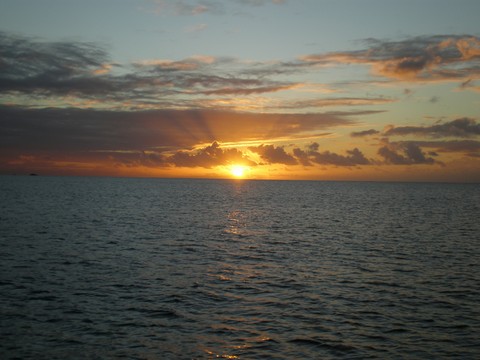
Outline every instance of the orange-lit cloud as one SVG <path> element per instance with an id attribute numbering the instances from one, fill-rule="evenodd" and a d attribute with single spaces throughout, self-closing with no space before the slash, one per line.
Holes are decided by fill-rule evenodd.
<path id="1" fill-rule="evenodd" d="M 461 80 L 473 77 L 480 78 L 480 38 L 475 36 L 445 35 L 437 36 L 425 36 L 412 38 L 400 41 L 386 41 L 371 39 L 366 41 L 368 48 L 364 50 L 313 55 L 308 55 L 301 58 L 305 63 L 317 66 L 325 66 L 335 64 L 364 64 L 370 66 L 375 74 L 390 78 L 402 80 L 417 81 Z"/>
<path id="2" fill-rule="evenodd" d="M 427 36 L 395 42 L 368 40 L 366 50 L 310 55 L 296 61 L 247 62 L 232 58 L 195 55 L 178 60 L 154 59 L 118 65 L 100 45 L 78 42 L 42 42 L 37 39 L 0 32 L 0 96 L 0 172 L 41 171 L 64 174 L 179 175 L 199 174 L 200 169 L 209 169 L 209 176 L 220 168 L 235 164 L 252 166 L 252 172 L 261 175 L 268 172 L 285 176 L 281 171 L 312 171 L 313 177 L 327 170 L 334 174 L 347 169 L 364 169 L 369 174 L 377 168 L 438 168 L 465 159 L 475 162 L 480 156 L 480 125 L 475 118 L 464 116 L 424 126 L 381 123 L 376 130 L 369 116 L 378 114 L 387 119 L 394 103 L 412 95 L 413 90 L 404 90 L 400 100 L 393 95 L 372 95 L 368 92 L 335 94 L 327 85 L 309 85 L 309 76 L 319 71 L 319 67 L 350 63 L 368 66 L 385 81 L 407 80 L 413 82 L 459 80 L 459 89 L 475 90 L 480 73 L 479 38 L 472 36 Z M 179 2 L 188 13 L 213 11 L 207 3 Z M 251 1 L 249 5 L 267 5 L 267 1 Z M 439 100 L 438 96 L 430 96 L 431 102 Z M 366 80 L 355 85 L 373 84 Z M 300 97 L 304 91 L 310 92 L 307 97 Z"/>

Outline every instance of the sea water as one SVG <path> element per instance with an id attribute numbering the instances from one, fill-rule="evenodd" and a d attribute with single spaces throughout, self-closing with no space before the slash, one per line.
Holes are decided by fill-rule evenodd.
<path id="1" fill-rule="evenodd" d="M 444 358 L 479 359 L 480 348 L 480 185 L 474 184 L 212 180 L 88 178 L 0 176 L 0 351 L 2 359 L 103 359 L 108 358 L 147 359 L 289 359 Z"/>

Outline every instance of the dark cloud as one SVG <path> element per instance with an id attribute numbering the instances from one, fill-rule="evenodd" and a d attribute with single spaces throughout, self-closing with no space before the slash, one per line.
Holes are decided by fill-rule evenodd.
<path id="1" fill-rule="evenodd" d="M 402 136 L 411 135 L 435 137 L 453 137 L 468 138 L 480 135 L 480 123 L 477 123 L 474 119 L 468 118 L 460 118 L 455 120 L 441 124 L 423 127 L 419 126 L 392 127 L 384 132 L 384 136 Z"/>
<path id="2" fill-rule="evenodd" d="M 434 159 L 426 156 L 426 155 L 416 143 L 412 142 L 390 143 L 386 141 L 385 145 L 379 148 L 378 153 L 384 160 L 387 164 L 398 165 L 432 164 L 436 163 Z"/>
<path id="3" fill-rule="evenodd" d="M 105 158 L 111 161 L 116 165 L 120 165 L 133 168 L 138 167 L 144 167 L 155 168 L 169 166 L 171 165 L 167 162 L 167 157 L 159 151 L 115 151 L 111 152 L 104 151 L 94 153 L 99 158 Z"/>
<path id="4" fill-rule="evenodd" d="M 1 32 L 0 37 L 0 93 L 33 98 L 63 97 L 68 96 L 100 102 L 106 107 L 161 108 L 197 107 L 216 96 L 222 99 L 226 97 L 246 96 L 292 89 L 301 85 L 297 82 L 275 81 L 268 77 L 289 73 L 299 73 L 314 65 L 347 62 L 370 64 L 383 75 L 402 71 L 420 79 L 459 78 L 463 81 L 461 88 L 473 88 L 470 79 L 480 72 L 480 38 L 461 36 L 439 36 L 415 38 L 397 42 L 369 40 L 370 48 L 361 51 L 307 56 L 301 61 L 289 63 L 252 63 L 247 66 L 233 58 L 204 56 L 195 56 L 181 60 L 150 60 L 122 65 L 113 63 L 105 49 L 96 44 L 81 42 L 45 42 L 31 37 L 19 36 Z M 284 102 L 278 105 L 279 109 L 303 109 L 315 107 L 375 105 L 386 104 L 397 100 L 383 97 L 330 97 Z M 404 60 L 410 57 L 420 57 L 420 60 Z M 206 2 L 199 5 L 209 8 Z M 179 3 L 186 5 L 194 3 Z M 468 78 L 463 77 L 468 72 Z"/>
<path id="5" fill-rule="evenodd" d="M 476 156 L 480 155 L 480 141 L 474 140 L 452 140 L 448 141 L 414 141 L 419 146 L 424 147 L 431 148 L 435 149 L 434 153 L 440 152 L 441 153 L 458 152 L 463 153 L 468 156 Z"/>
<path id="6" fill-rule="evenodd" d="M 293 154 L 303 166 L 312 166 L 313 163 L 324 165 L 345 166 L 369 165 L 371 163 L 357 147 L 351 150 L 347 150 L 345 155 L 338 154 L 327 150 L 322 152 L 319 151 L 319 144 L 315 142 L 308 145 L 305 150 L 298 148 L 293 148 Z"/>
<path id="7" fill-rule="evenodd" d="M 292 152 L 294 157 L 296 157 L 301 165 L 306 166 L 311 166 L 313 165 L 309 158 L 308 152 L 305 151 L 299 148 L 294 148 Z"/>
<path id="8" fill-rule="evenodd" d="M 197 151 L 192 154 L 184 151 L 178 151 L 166 159 L 167 163 L 172 164 L 178 167 L 198 167 L 209 168 L 221 165 L 236 164 L 242 164 L 252 166 L 256 165 L 253 161 L 249 160 L 241 151 L 235 148 L 223 149 L 217 142 L 213 142 L 211 145 Z"/>
<path id="9" fill-rule="evenodd" d="M 313 162 L 323 165 L 347 166 L 368 165 L 371 163 L 363 154 L 357 147 L 352 150 L 347 150 L 347 155 L 341 155 L 333 152 L 327 151 L 320 152 L 316 151 L 310 151 L 309 156 Z"/>
<path id="10" fill-rule="evenodd" d="M 0 32 L 0 92 L 14 91 L 28 93 L 58 93 L 65 94 L 73 91 L 81 93 L 97 94 L 102 89 L 106 91 L 112 91 L 112 84 L 106 83 L 102 77 L 96 77 L 94 73 L 104 71 L 109 61 L 108 54 L 102 49 L 93 44 L 78 42 L 73 43 L 67 42 L 41 42 L 33 38 L 17 36 Z"/>
<path id="11" fill-rule="evenodd" d="M 338 126 L 354 124 L 354 122 L 342 117 L 326 114 L 276 114 L 246 113 L 200 109 L 195 110 L 110 111 L 90 109 L 62 108 L 48 108 L 40 109 L 9 106 L 0 106 L 0 149 L 12 149 L 36 151 L 57 151 L 136 150 L 148 150 L 160 147 L 174 148 L 189 148 L 200 143 L 210 143 L 216 140 L 226 142 L 296 137 L 304 133 Z"/>
<path id="12" fill-rule="evenodd" d="M 149 61 L 141 63 L 135 63 L 134 66 L 138 73 L 137 77 L 140 73 L 144 78 L 160 78 L 179 94 L 186 95 L 209 95 L 230 96 L 247 95 L 274 92 L 291 89 L 297 87 L 299 83 L 272 81 L 267 78 L 267 70 L 261 71 L 254 77 L 243 67 L 237 68 L 239 65 L 235 59 L 227 58 L 199 57 L 195 57 L 179 61 Z M 225 66 L 229 67 L 229 70 L 221 69 Z"/>
<path id="13" fill-rule="evenodd" d="M 249 150 L 256 153 L 260 155 L 263 160 L 270 164 L 279 163 L 277 164 L 293 165 L 297 165 L 297 160 L 291 155 L 287 153 L 283 147 L 276 147 L 273 145 L 265 145 L 261 145 L 256 147 L 249 147 Z"/>
<path id="14" fill-rule="evenodd" d="M 295 87 L 297 83 L 279 82 L 270 80 L 264 76 L 252 77 L 248 74 L 243 74 L 243 68 L 232 58 L 217 58 L 206 56 L 196 56 L 178 61 L 162 60 L 144 61 L 122 66 L 112 63 L 107 52 L 97 44 L 77 42 L 43 42 L 31 37 L 19 36 L 0 32 L 0 93 L 42 98 L 54 96 L 74 96 L 80 99 L 92 99 L 104 102 L 113 101 L 132 104 L 137 106 L 164 107 L 185 106 L 185 101 L 198 102 L 198 95 L 238 96 L 274 92 Z"/>
<path id="15" fill-rule="evenodd" d="M 313 55 L 309 55 L 302 58 L 305 63 L 312 65 L 325 65 L 333 63 L 362 64 L 370 65 L 376 74 L 395 79 L 415 81 L 456 80 L 463 80 L 475 74 L 480 74 L 480 38 L 472 35 L 436 35 L 416 37 L 400 41 L 390 41 L 371 39 L 365 41 L 367 48 L 363 50 Z"/>
<path id="16" fill-rule="evenodd" d="M 374 129 L 370 129 L 368 130 L 356 132 L 353 132 L 349 135 L 352 137 L 362 137 L 374 135 L 379 134 L 380 132 Z"/>

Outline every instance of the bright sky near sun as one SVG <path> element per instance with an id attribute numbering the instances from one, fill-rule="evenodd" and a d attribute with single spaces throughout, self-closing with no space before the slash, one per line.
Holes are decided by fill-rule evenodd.
<path id="1" fill-rule="evenodd" d="M 238 177 L 271 179 L 459 181 L 480 182 L 480 0 L 84 0 L 0 0 L 0 174 L 37 172 L 41 174 L 191 177 Z"/>

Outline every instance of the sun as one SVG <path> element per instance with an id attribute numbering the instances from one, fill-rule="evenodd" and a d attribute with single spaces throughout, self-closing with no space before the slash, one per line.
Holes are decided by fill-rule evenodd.
<path id="1" fill-rule="evenodd" d="M 244 176 L 245 174 L 246 167 L 241 165 L 232 165 L 230 168 L 230 173 L 235 177 L 240 178 Z"/>

